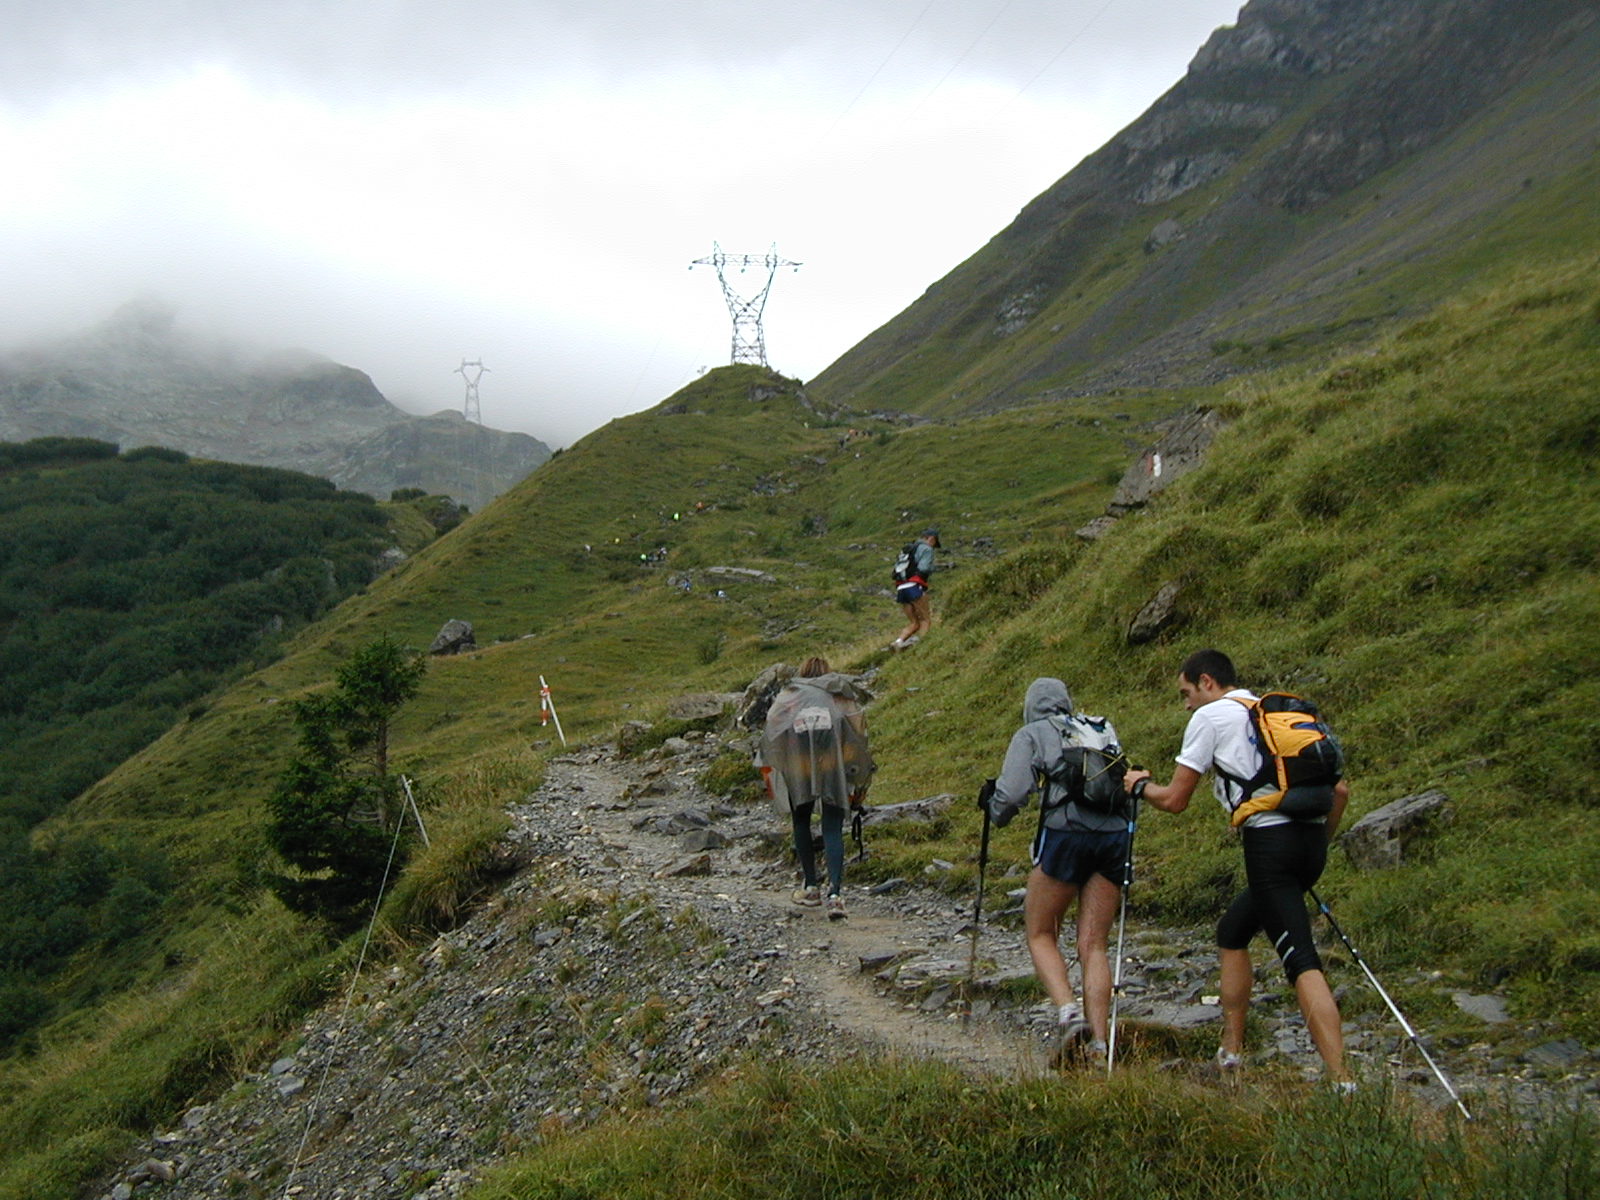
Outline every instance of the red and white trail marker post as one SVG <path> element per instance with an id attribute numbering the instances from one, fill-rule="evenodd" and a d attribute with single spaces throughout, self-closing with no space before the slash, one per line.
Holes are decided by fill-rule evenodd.
<path id="1" fill-rule="evenodd" d="M 540 693 L 541 726 L 547 726 L 553 720 L 559 737 L 563 746 L 567 745 L 565 737 L 553 701 L 550 689 L 542 673 L 539 677 Z"/>

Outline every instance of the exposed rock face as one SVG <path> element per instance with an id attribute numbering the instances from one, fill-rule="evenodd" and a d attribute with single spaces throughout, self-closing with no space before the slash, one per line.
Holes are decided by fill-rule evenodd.
<path id="1" fill-rule="evenodd" d="M 1117 516 L 1145 505 L 1158 493 L 1203 463 L 1207 450 L 1224 423 L 1213 410 L 1199 410 L 1180 417 L 1164 428 L 1156 442 L 1128 468 L 1108 505 L 1108 513 Z"/>
<path id="2" fill-rule="evenodd" d="M 171 311 L 148 301 L 127 305 L 102 326 L 82 336 L 0 358 L 0 440 L 23 441 L 42 436 L 90 436 L 128 449 L 149 444 L 170 447 L 200 457 L 304 471 L 386 500 L 396 488 L 417 486 L 479 507 L 549 458 L 550 449 L 533 437 L 472 426 L 457 412 L 415 417 L 390 404 L 364 373 L 299 351 L 265 355 L 184 334 Z"/>

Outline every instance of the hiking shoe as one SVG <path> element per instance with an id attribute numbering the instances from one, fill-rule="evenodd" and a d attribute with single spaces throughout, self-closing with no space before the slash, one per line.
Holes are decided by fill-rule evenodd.
<path id="1" fill-rule="evenodd" d="M 918 643 L 919 639 L 919 635 L 914 634 L 904 639 L 899 639 L 901 649 L 906 648 Z"/>
<path id="2" fill-rule="evenodd" d="M 792 899 L 795 904 L 808 907 L 817 907 L 821 905 L 822 901 L 819 887 L 815 886 L 794 891 Z"/>
<path id="3" fill-rule="evenodd" d="M 1089 1025 L 1077 1003 L 1060 1006 L 1058 1019 L 1061 1036 L 1064 1042 L 1072 1043 L 1087 1039 L 1091 1033 Z"/>
<path id="4" fill-rule="evenodd" d="M 898 651 L 904 648 L 906 643 L 901 638 L 897 638 L 891 642 L 888 648 L 893 651 Z"/>
<path id="5" fill-rule="evenodd" d="M 827 901 L 827 915 L 830 922 L 844 919 L 848 916 L 841 896 L 835 893 L 828 896 Z"/>
<path id="6" fill-rule="evenodd" d="M 1343 1097 L 1352 1096 L 1358 1092 L 1358 1084 L 1353 1080 L 1340 1080 L 1331 1082 L 1331 1087 L 1335 1095 Z"/>
<path id="7" fill-rule="evenodd" d="M 1228 1051 L 1219 1046 L 1214 1057 L 1214 1063 L 1219 1072 L 1225 1075 L 1231 1075 L 1237 1073 L 1242 1065 L 1242 1056 L 1239 1052 Z"/>

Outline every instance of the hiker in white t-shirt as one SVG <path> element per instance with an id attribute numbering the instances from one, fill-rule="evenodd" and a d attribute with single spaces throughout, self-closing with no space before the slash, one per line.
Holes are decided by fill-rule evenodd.
<path id="1" fill-rule="evenodd" d="M 1275 811 L 1255 812 L 1241 826 L 1247 887 L 1228 907 L 1218 926 L 1224 1029 L 1215 1062 L 1226 1072 L 1240 1066 L 1253 973 L 1248 947 L 1256 932 L 1265 932 L 1280 958 L 1329 1080 L 1349 1088 L 1344 1058 L 1341 1019 L 1312 936 L 1304 895 L 1321 877 L 1329 844 L 1347 804 L 1348 788 L 1342 781 L 1332 786 L 1332 808 L 1326 817 L 1292 818 Z M 1247 702 L 1257 697 L 1238 686 L 1232 661 L 1218 650 L 1202 650 L 1187 658 L 1178 675 L 1179 692 L 1190 716 L 1172 781 L 1158 785 L 1148 771 L 1130 771 L 1123 782 L 1130 792 L 1163 812 L 1183 812 L 1203 774 L 1212 771 L 1217 798 L 1230 814 L 1247 799 L 1243 782 L 1255 776 L 1263 761 L 1255 745 Z"/>

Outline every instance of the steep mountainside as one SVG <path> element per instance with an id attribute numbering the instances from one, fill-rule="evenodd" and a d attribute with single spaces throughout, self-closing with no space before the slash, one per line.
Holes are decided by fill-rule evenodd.
<path id="1" fill-rule="evenodd" d="M 952 414 L 1053 394 L 1206 382 L 1355 336 L 1439 300 L 1497 258 L 1582 245 L 1600 217 L 1596 146 L 1600 25 L 1593 5 L 1575 0 L 1254 0 L 1199 51 L 1184 78 L 1134 123 L 1028 206 L 1004 232 L 812 381 L 821 398 Z"/>
<path id="2" fill-rule="evenodd" d="M 481 506 L 549 458 L 549 448 L 529 435 L 481 428 L 450 413 L 415 418 L 390 403 L 363 372 L 298 352 L 267 357 L 188 336 L 175 327 L 173 314 L 156 303 L 138 302 L 124 307 L 100 328 L 62 343 L 0 358 L 0 440 L 22 441 L 45 436 L 91 437 L 130 448 L 155 444 L 218 460 L 298 470 L 386 500 L 396 488 L 415 487 Z"/>

